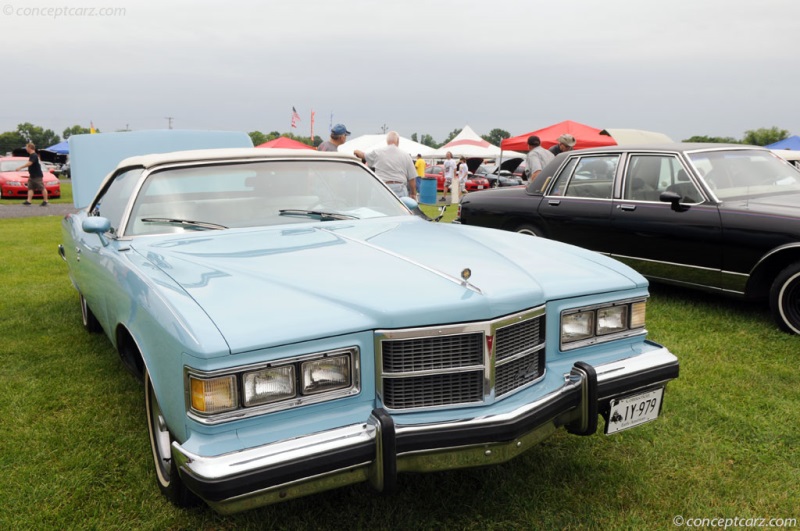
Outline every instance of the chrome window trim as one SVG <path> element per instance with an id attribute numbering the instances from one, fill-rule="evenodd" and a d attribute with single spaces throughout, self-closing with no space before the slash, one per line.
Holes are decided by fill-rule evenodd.
<path id="1" fill-rule="evenodd" d="M 562 199 L 567 198 L 575 200 L 606 201 L 610 201 L 617 198 L 617 184 L 620 180 L 620 173 L 621 169 L 625 164 L 628 153 L 618 149 L 608 151 L 584 153 L 577 153 L 565 158 L 563 162 L 548 181 L 545 186 L 545 191 L 541 194 L 547 198 L 553 198 Z M 552 193 L 562 173 L 571 162 L 575 161 L 575 167 L 584 159 L 604 157 L 610 157 L 617 156 L 618 158 L 616 166 L 611 176 L 611 197 L 607 198 L 601 198 L 570 195 L 556 195 Z M 571 173 L 568 177 L 564 188 L 568 190 L 575 176 L 575 168 L 572 168 Z"/>
<path id="2" fill-rule="evenodd" d="M 707 193 L 705 182 L 699 183 L 696 174 L 697 170 L 687 157 L 683 157 L 681 152 L 659 151 L 645 152 L 637 150 L 626 153 L 625 168 L 620 179 L 619 194 L 616 196 L 623 202 L 631 202 L 670 205 L 659 200 L 630 199 L 623 197 L 626 183 L 629 175 L 629 167 L 632 158 L 638 155 L 645 156 L 668 157 L 676 159 L 678 163 L 685 172 L 689 180 L 700 194 L 703 200 L 699 202 L 680 202 L 684 205 L 701 205 L 706 203 L 711 199 Z"/>
<path id="3" fill-rule="evenodd" d="M 156 233 L 140 235 L 127 235 L 127 229 L 132 208 L 146 180 L 151 174 L 169 170 L 208 166 L 216 166 L 230 164 L 244 165 L 268 162 L 294 162 L 308 160 L 300 158 L 257 156 L 250 158 L 234 158 L 228 157 L 216 159 L 176 161 L 159 163 L 149 167 L 142 167 L 143 171 L 123 213 L 118 237 L 132 238 L 164 235 L 169 233 Z M 357 166 L 364 169 L 359 161 L 335 158 L 314 157 L 313 162 L 332 161 Z M 115 178 L 122 170 L 114 173 Z M 374 176 L 367 168 L 366 171 Z M 92 204 L 96 203 L 96 196 Z"/>
<path id="4" fill-rule="evenodd" d="M 249 418 L 256 416 L 356 395 L 361 392 L 361 377 L 360 348 L 353 346 L 290 357 L 270 362 L 263 362 L 210 371 L 203 371 L 184 365 L 184 391 L 185 409 L 188 417 L 204 425 L 214 425 L 225 422 Z M 296 396 L 290 399 L 251 407 L 243 407 L 242 375 L 247 372 L 273 367 L 298 364 L 307 361 L 336 356 L 350 355 L 352 376 L 351 385 L 346 388 L 305 396 Z M 237 398 L 237 409 L 223 413 L 204 415 L 194 412 L 191 407 L 190 375 L 200 379 L 211 379 L 234 374 L 236 384 Z M 297 374 L 296 378 L 302 383 L 302 375 Z"/>
<path id="5" fill-rule="evenodd" d="M 537 307 L 494 319 L 478 322 L 443 325 L 398 330 L 386 329 L 376 330 L 374 337 L 376 360 L 376 392 L 384 408 L 390 412 L 403 412 L 430 411 L 468 406 L 491 404 L 500 397 L 495 396 L 496 368 L 538 351 L 545 352 L 547 340 L 533 348 L 498 362 L 496 360 L 496 333 L 503 328 L 529 320 L 546 317 L 546 307 L 542 305 Z M 386 341 L 423 339 L 432 337 L 456 336 L 482 333 L 483 363 L 479 365 L 402 373 L 383 372 L 384 364 L 382 342 Z M 391 408 L 384 403 L 384 378 L 405 378 L 446 374 L 474 372 L 479 370 L 483 371 L 483 393 L 482 400 L 477 402 L 449 403 L 445 405 L 408 408 Z M 508 396 L 541 381 L 546 375 L 546 365 L 538 378 L 503 395 Z M 491 348 L 488 347 L 487 337 L 492 337 Z"/>
<path id="6" fill-rule="evenodd" d="M 127 222 L 133 202 L 133 198 L 137 197 L 143 181 L 143 177 L 148 173 L 148 169 L 140 165 L 133 165 L 116 168 L 112 175 L 104 179 L 99 190 L 86 208 L 86 213 L 87 217 L 92 217 L 97 205 L 98 200 L 105 195 L 113 182 L 117 177 L 126 173 L 138 169 L 142 169 L 139 177 L 123 210 L 118 227 L 113 231 L 107 231 L 104 235 L 110 239 L 119 240 L 124 239 Z M 101 213 L 100 217 L 103 217 Z"/>

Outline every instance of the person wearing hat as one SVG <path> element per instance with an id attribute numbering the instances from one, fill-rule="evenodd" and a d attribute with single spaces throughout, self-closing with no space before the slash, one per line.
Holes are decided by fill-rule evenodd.
<path id="1" fill-rule="evenodd" d="M 554 159 L 554 155 L 549 151 L 541 146 L 541 142 L 539 137 L 535 135 L 530 135 L 527 141 L 529 147 L 529 151 L 526 158 L 526 165 L 525 174 L 529 181 L 534 179 L 548 163 Z"/>
<path id="2" fill-rule="evenodd" d="M 336 152 L 339 146 L 346 142 L 346 137 L 351 134 L 343 124 L 336 124 L 331 130 L 330 135 L 330 139 L 321 143 L 317 149 L 319 151 Z"/>
<path id="3" fill-rule="evenodd" d="M 564 152 L 573 150 L 576 143 L 576 139 L 571 135 L 566 133 L 559 136 L 556 144 L 549 148 L 549 150 L 554 156 Z"/>

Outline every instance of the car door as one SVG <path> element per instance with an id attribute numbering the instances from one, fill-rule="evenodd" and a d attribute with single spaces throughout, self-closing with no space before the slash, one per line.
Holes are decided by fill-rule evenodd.
<path id="1" fill-rule="evenodd" d="M 91 215 L 104 217 L 109 219 L 111 226 L 110 232 L 101 238 L 99 235 L 86 233 L 77 228 L 76 250 L 77 262 L 73 270 L 78 287 L 96 317 L 105 328 L 107 321 L 107 307 L 109 302 L 114 300 L 120 274 L 116 263 L 119 259 L 121 248 L 125 249 L 129 246 L 112 238 L 118 232 L 125 210 L 142 171 L 137 168 L 117 174 L 90 207 Z"/>
<path id="2" fill-rule="evenodd" d="M 704 195 L 677 154 L 671 153 L 630 153 L 626 158 L 621 185 L 613 202 L 611 222 L 615 237 L 613 256 L 627 263 L 646 276 L 657 279 L 720 288 L 722 260 L 721 218 L 717 205 Z M 660 201 L 661 194 L 667 191 L 681 195 L 680 204 Z"/>
<path id="3" fill-rule="evenodd" d="M 610 223 L 614 179 L 621 154 L 605 154 L 577 155 L 569 159 L 546 190 L 545 196 L 539 205 L 539 214 L 545 226 L 545 235 L 550 238 L 600 252 L 611 253 L 613 240 Z"/>

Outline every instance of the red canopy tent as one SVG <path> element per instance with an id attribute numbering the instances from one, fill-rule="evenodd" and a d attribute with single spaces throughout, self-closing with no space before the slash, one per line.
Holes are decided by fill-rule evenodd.
<path id="1" fill-rule="evenodd" d="M 533 134 L 540 138 L 542 147 L 549 148 L 557 143 L 557 139 L 561 134 L 568 133 L 575 137 L 576 141 L 575 149 L 580 149 L 605 146 L 616 145 L 616 141 L 612 137 L 600 134 L 601 130 L 582 124 L 568 120 L 544 128 L 511 138 L 505 139 L 501 142 L 501 149 L 524 152 L 528 151 L 527 138 Z"/>
<path id="2" fill-rule="evenodd" d="M 316 148 L 287 137 L 281 136 L 257 146 L 259 148 L 277 148 L 300 149 L 309 149 L 313 150 Z"/>

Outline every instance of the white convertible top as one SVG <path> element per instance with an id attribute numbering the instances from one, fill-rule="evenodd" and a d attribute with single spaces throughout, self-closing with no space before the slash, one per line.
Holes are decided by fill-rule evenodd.
<path id="1" fill-rule="evenodd" d="M 230 148 L 226 149 L 212 149 L 177 151 L 173 152 L 148 154 L 126 158 L 119 163 L 116 167 L 135 166 L 142 166 L 146 168 L 164 164 L 198 161 L 225 160 L 288 158 L 297 159 L 322 158 L 340 158 L 354 160 L 358 160 L 354 155 L 345 153 L 331 152 L 321 152 L 309 150 L 269 148 Z"/>

